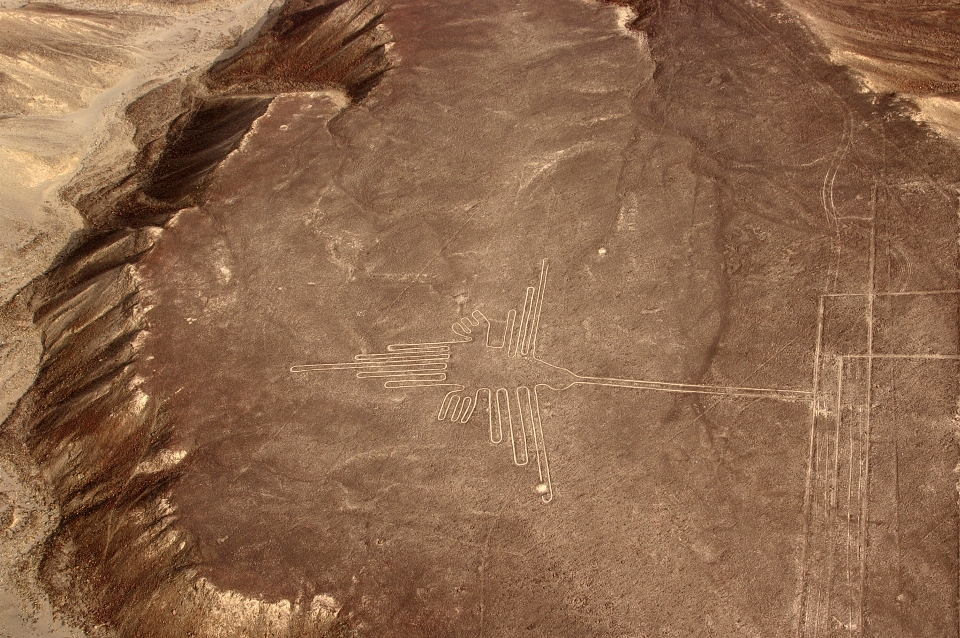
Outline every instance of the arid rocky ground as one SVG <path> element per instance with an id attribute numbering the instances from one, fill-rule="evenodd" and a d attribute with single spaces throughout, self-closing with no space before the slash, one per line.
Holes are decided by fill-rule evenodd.
<path id="1" fill-rule="evenodd" d="M 958 632 L 957 377 L 959 359 L 957 241 L 960 183 L 955 100 L 960 79 L 956 6 L 756 1 L 594 3 L 578 0 L 366 3 L 298 1 L 282 4 L 9 5 L 0 14 L 5 43 L 0 151 L 11 158 L 4 211 L 9 248 L 4 260 L 4 422 L 0 526 L 5 528 L 0 635 L 243 636 L 955 636 Z"/>

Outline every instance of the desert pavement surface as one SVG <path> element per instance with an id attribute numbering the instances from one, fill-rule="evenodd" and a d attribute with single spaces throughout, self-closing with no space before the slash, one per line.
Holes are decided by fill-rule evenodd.
<path id="1" fill-rule="evenodd" d="M 12 141 L 1 146 L 35 181 L 10 180 L 25 248 L 12 248 L 6 277 L 3 458 L 5 589 L 9 635 L 174 636 L 955 636 L 960 632 L 956 420 L 960 359 L 957 233 L 960 186 L 955 110 L 956 9 L 886 11 L 810 1 L 635 2 L 631 7 L 584 1 L 302 2 L 279 5 L 9 6 L 0 17 L 42 32 L 79 21 L 85 26 L 37 59 L 27 43 L 8 58 L 20 74 L 4 85 Z M 98 62 L 68 73 L 59 55 Z"/>

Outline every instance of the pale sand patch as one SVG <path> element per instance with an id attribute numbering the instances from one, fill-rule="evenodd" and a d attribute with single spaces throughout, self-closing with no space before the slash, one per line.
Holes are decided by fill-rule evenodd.
<path id="1" fill-rule="evenodd" d="M 916 57 L 913 61 L 908 55 L 912 41 L 907 38 L 902 62 L 897 63 L 863 54 L 853 49 L 837 33 L 843 31 L 806 7 L 800 0 L 787 0 L 786 4 L 791 7 L 810 29 L 829 49 L 831 62 L 852 69 L 864 92 L 881 94 L 896 93 L 914 103 L 918 109 L 910 115 L 916 121 L 927 125 L 946 139 L 960 143 L 960 100 L 955 98 L 912 92 L 898 85 L 898 81 L 927 81 L 934 85 L 943 78 L 924 67 L 923 53 L 919 48 L 915 51 Z M 897 37 L 891 36 L 890 43 L 895 42 Z M 946 34 L 946 24 L 942 32 Z"/>
<path id="2" fill-rule="evenodd" d="M 309 603 L 292 603 L 287 599 L 271 603 L 233 591 L 219 588 L 202 577 L 198 582 L 196 597 L 197 606 L 205 611 L 205 620 L 203 624 L 203 635 L 218 638 L 231 638 L 247 635 L 251 627 L 257 626 L 267 628 L 270 635 L 283 635 L 290 631 L 295 616 L 305 610 L 312 622 L 330 627 L 341 609 L 341 604 L 328 594 L 320 594 L 313 597 Z"/>
<path id="3" fill-rule="evenodd" d="M 925 123 L 945 137 L 950 137 L 960 141 L 960 101 L 951 98 L 930 96 L 932 97 L 919 97 L 914 100 L 921 109 L 913 118 Z"/>
<path id="4" fill-rule="evenodd" d="M 32 638 L 37 635 L 52 638 L 82 638 L 83 632 L 65 625 L 51 607 L 36 578 L 39 548 L 44 540 L 56 527 L 59 512 L 39 481 L 22 476 L 22 470 L 5 458 L 0 458 L 0 638 Z"/>

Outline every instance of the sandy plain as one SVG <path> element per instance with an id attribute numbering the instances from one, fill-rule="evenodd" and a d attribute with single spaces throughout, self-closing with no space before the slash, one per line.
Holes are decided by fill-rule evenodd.
<path id="1" fill-rule="evenodd" d="M 10 401 L 32 380 L 32 360 L 42 359 L 41 375 L 6 425 L 10 476 L 34 476 L 34 492 L 8 490 L 42 521 L 14 540 L 21 575 L 37 568 L 56 605 L 92 632 L 128 635 L 718 635 L 956 635 L 957 625 L 956 397 L 957 393 L 957 148 L 918 124 L 909 102 L 877 86 L 875 67 L 872 90 L 832 60 L 797 15 L 777 3 L 638 4 L 634 13 L 573 1 L 555 3 L 396 3 L 369 22 L 389 34 L 392 69 L 374 82 L 344 80 L 367 63 L 291 83 L 254 55 L 207 75 L 212 91 L 154 155 L 150 180 L 92 195 L 95 178 L 73 180 L 94 233 L 9 305 L 11 333 L 35 315 L 44 349 L 26 336 Z M 936 85 L 895 87 L 922 99 L 950 100 L 951 77 Z M 823 33 L 840 18 L 804 5 L 807 20 Z M 316 23 L 306 20 L 275 31 L 295 39 Z M 146 162 L 131 144 L 124 166 Z M 250 83 L 223 80 L 239 67 Z M 385 51 L 382 33 L 364 44 Z M 290 366 L 336 364 L 300 373 Z M 250 51 L 278 51 L 263 39 Z"/>

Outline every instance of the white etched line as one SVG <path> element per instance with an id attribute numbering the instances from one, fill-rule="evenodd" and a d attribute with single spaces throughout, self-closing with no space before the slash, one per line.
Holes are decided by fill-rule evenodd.
<path id="1" fill-rule="evenodd" d="M 842 375 L 843 361 L 840 356 L 835 356 L 835 362 L 838 377 L 837 388 L 837 399 L 835 417 L 834 439 L 835 443 L 834 450 L 834 472 L 832 481 L 831 500 L 831 508 L 836 509 L 838 504 L 839 476 L 839 462 L 840 438 L 842 406 L 841 400 L 842 386 Z"/>
<path id="2" fill-rule="evenodd" d="M 527 355 L 533 348 L 533 343 L 543 299 L 546 270 L 546 259 L 541 262 L 541 271 L 539 280 L 533 296 L 531 308 L 531 313 L 524 332 L 523 344 L 521 350 L 522 355 Z"/>
<path id="3" fill-rule="evenodd" d="M 462 390 L 464 387 L 458 384 L 435 381 L 415 380 L 404 380 L 402 381 L 387 381 L 383 383 L 383 387 L 390 389 L 413 388 L 440 387 L 453 387 L 458 389 L 454 391 Z"/>
<path id="4" fill-rule="evenodd" d="M 510 309 L 507 315 L 504 330 L 502 345 L 496 347 L 499 348 L 506 348 L 508 356 L 512 342 L 512 338 L 516 319 L 516 313 L 515 309 Z"/>
<path id="5" fill-rule="evenodd" d="M 459 418 L 461 402 L 461 396 L 455 395 L 451 398 L 450 407 L 450 412 L 449 416 L 451 421 L 455 421 Z"/>
<path id="6" fill-rule="evenodd" d="M 498 410 L 502 415 L 502 405 L 506 405 L 510 435 L 510 439 L 512 450 L 514 463 L 518 466 L 525 466 L 529 461 L 529 457 L 525 433 L 523 432 L 522 417 L 522 412 L 520 425 L 521 431 L 521 436 L 517 437 L 513 416 L 511 402 L 508 392 L 504 387 L 497 390 L 497 398 Z M 503 404 L 501 404 L 501 391 L 503 394 Z M 522 451 L 518 446 L 522 443 Z"/>
<path id="7" fill-rule="evenodd" d="M 813 486 L 813 467 L 815 460 L 817 401 L 817 395 L 819 391 L 819 370 L 823 337 L 824 297 L 820 295 L 818 305 L 817 327 L 813 367 L 812 398 L 810 409 L 810 430 L 808 448 L 808 464 L 805 482 L 802 540 L 800 567 L 797 590 L 797 600 L 796 605 L 797 613 L 796 636 L 801 637 L 805 634 L 806 611 L 806 601 L 811 522 Z"/>
<path id="8" fill-rule="evenodd" d="M 407 353 L 433 353 L 431 352 L 441 353 L 450 352 L 450 345 L 463 343 L 459 341 L 452 341 L 448 342 L 428 343 L 407 343 L 391 344 L 387 346 L 387 353 L 380 354 Z"/>
<path id="9" fill-rule="evenodd" d="M 821 190 L 821 203 L 827 219 L 834 229 L 835 235 L 833 242 L 833 247 L 835 254 L 835 263 L 833 267 L 833 284 L 832 289 L 836 289 L 839 275 L 842 246 L 841 227 L 835 205 L 834 194 L 836 178 L 844 159 L 850 147 L 850 116 L 845 119 L 842 137 L 825 174 Z M 827 277 L 831 277 L 828 269 Z"/>
<path id="10" fill-rule="evenodd" d="M 400 357 L 418 354 L 441 354 L 450 352 L 450 344 L 422 344 L 391 344 L 387 346 L 387 351 L 376 353 L 360 353 L 354 356 L 358 359 L 380 357 Z"/>
<path id="11" fill-rule="evenodd" d="M 823 618 L 828 622 L 833 616 L 833 583 L 835 576 L 837 545 L 837 493 L 840 475 L 840 416 L 841 412 L 840 395 L 841 380 L 840 375 L 841 357 L 835 357 L 834 362 L 837 367 L 837 403 L 834 418 L 833 447 L 833 469 L 830 484 L 827 518 L 827 537 L 829 544 L 829 552 L 827 560 L 827 578 Z M 814 635 L 820 634 L 820 616 L 818 616 Z"/>
<path id="12" fill-rule="evenodd" d="M 787 401 L 795 401 L 808 402 L 812 399 L 812 393 L 801 390 L 786 390 L 767 388 L 730 387 L 637 380 L 610 378 L 588 377 L 577 377 L 581 380 L 574 381 L 574 385 L 593 385 L 669 392 L 733 396 L 744 398 L 763 398 Z"/>
<path id="13" fill-rule="evenodd" d="M 353 369 L 382 368 L 396 367 L 402 365 L 437 364 L 445 364 L 450 360 L 449 356 L 443 357 L 426 357 L 371 361 L 363 361 L 349 364 L 349 368 L 340 368 L 343 369 Z"/>
<path id="14" fill-rule="evenodd" d="M 512 358 L 517 356 L 520 345 L 520 332 L 524 317 L 521 313 L 517 318 L 515 309 L 514 311 L 515 321 L 512 323 L 509 338 L 509 344 L 507 352 L 507 356 Z"/>
<path id="15" fill-rule="evenodd" d="M 820 509 L 820 518 L 829 521 L 829 482 L 826 478 L 830 475 L 831 440 L 821 431 L 819 448 L 823 458 L 818 463 L 819 470 L 818 477 L 823 485 L 822 501 Z M 826 610 L 827 598 L 824 591 L 826 586 L 822 577 L 824 566 L 819 569 L 821 577 L 817 582 L 817 600 L 816 611 L 814 615 L 814 638 L 818 636 L 822 618 Z M 826 534 L 829 539 L 830 528 L 828 524 Z"/>
<path id="16" fill-rule="evenodd" d="M 526 448 L 529 449 L 531 439 L 533 451 L 539 461 L 541 452 L 535 426 L 533 406 L 530 389 L 526 386 L 519 386 L 515 391 L 518 406 L 518 410 L 521 420 L 521 429 L 524 439 Z M 529 459 L 529 452 L 526 457 Z"/>
<path id="17" fill-rule="evenodd" d="M 842 361 L 841 357 L 834 357 L 838 372 L 836 411 L 834 415 L 835 424 L 833 436 L 833 467 L 830 492 L 828 519 L 829 556 L 827 562 L 826 603 L 824 617 L 828 622 L 832 617 L 833 597 L 836 562 L 836 551 L 838 542 L 837 533 L 837 509 L 839 482 L 839 463 L 841 412 L 842 408 L 840 398 L 842 390 L 842 384 L 841 371 Z M 819 620 L 816 631 L 819 632 Z"/>
<path id="18" fill-rule="evenodd" d="M 855 404 L 852 411 L 856 417 L 857 468 L 856 501 L 858 505 L 855 531 L 856 537 L 856 543 L 855 548 L 857 565 L 861 568 L 854 586 L 852 606 L 854 615 L 854 621 L 857 627 L 862 627 L 862 606 L 863 564 L 863 509 L 864 487 L 864 423 L 860 406 Z"/>
<path id="19" fill-rule="evenodd" d="M 349 369 L 365 370 L 366 369 L 398 369 L 406 366 L 415 367 L 437 365 L 446 366 L 449 358 L 437 357 L 439 358 L 427 358 L 403 360 L 394 360 L 387 362 L 362 362 L 349 365 Z"/>
<path id="20" fill-rule="evenodd" d="M 469 342 L 473 340 L 469 333 L 470 331 L 464 329 L 462 324 L 458 321 L 451 325 L 451 330 L 454 334 L 458 336 L 462 342 Z"/>
<path id="21" fill-rule="evenodd" d="M 820 616 L 820 612 L 823 600 L 823 591 L 822 584 L 818 584 L 817 591 L 817 599 L 814 616 L 814 629 L 813 638 L 817 638 L 819 634 Z"/>
<path id="22" fill-rule="evenodd" d="M 548 263 L 545 258 L 541 263 L 541 272 L 536 303 L 532 325 L 529 351 L 535 358 L 536 354 L 537 339 L 545 292 L 546 282 L 548 270 Z"/>
<path id="23" fill-rule="evenodd" d="M 501 440 L 502 441 L 504 405 L 506 405 L 507 415 L 507 425 L 510 436 L 511 444 L 514 448 L 514 460 L 516 463 L 516 449 L 513 445 L 512 422 L 509 412 L 509 396 L 505 388 L 499 388 L 495 393 L 495 397 L 497 408 L 497 417 L 501 435 Z M 494 441 L 497 443 L 501 442 L 499 441 Z"/>
<path id="24" fill-rule="evenodd" d="M 472 329 L 480 326 L 480 319 L 473 316 L 469 315 L 462 318 L 459 322 L 464 331 L 468 334 L 472 334 Z M 478 311 L 474 311 L 473 315 L 479 315 L 480 318 L 484 316 Z"/>
<path id="25" fill-rule="evenodd" d="M 369 369 L 358 371 L 355 376 L 359 379 L 366 378 L 371 378 L 381 376 L 403 376 L 396 373 L 406 373 L 417 374 L 427 372 L 436 372 L 448 370 L 448 366 L 444 363 L 439 364 L 428 364 L 421 366 L 414 366 L 408 365 L 396 367 L 385 367 L 374 369 Z"/>
<path id="26" fill-rule="evenodd" d="M 874 219 L 870 226 L 869 245 L 869 256 L 868 293 L 866 313 L 867 333 L 866 381 L 865 422 L 865 430 L 863 438 L 863 492 L 861 497 L 860 542 L 862 548 L 859 590 L 858 627 L 863 628 L 866 583 L 868 528 L 870 508 L 870 462 L 872 438 L 872 423 L 871 419 L 872 399 L 872 373 L 874 330 L 875 281 L 876 199 L 876 182 L 872 190 L 871 204 Z"/>
<path id="27" fill-rule="evenodd" d="M 447 393 L 441 402 L 440 409 L 439 408 L 437 419 L 441 421 L 445 420 L 449 411 L 450 405 L 455 395 L 455 391 L 452 391 Z"/>
<path id="28" fill-rule="evenodd" d="M 449 352 L 449 346 L 451 345 L 463 343 L 463 341 L 446 341 L 444 342 L 412 343 L 401 343 L 388 345 L 387 348 L 388 353 L 399 352 L 409 352 L 413 351 L 428 352 L 436 351 L 439 352 Z"/>
<path id="29" fill-rule="evenodd" d="M 946 289 L 942 290 L 897 291 L 881 292 L 874 292 L 873 297 L 899 296 L 918 296 L 941 295 L 947 295 L 960 294 L 960 289 Z M 825 297 L 869 297 L 870 293 L 829 293 L 822 295 Z"/>
<path id="30" fill-rule="evenodd" d="M 462 413 L 459 419 L 460 423 L 467 423 L 472 415 L 475 407 L 473 400 L 469 397 L 465 397 L 461 403 L 461 407 Z"/>
<path id="31" fill-rule="evenodd" d="M 289 371 L 294 372 L 332 371 L 343 370 L 380 370 L 399 369 L 413 365 L 447 365 L 444 359 L 438 359 L 434 360 L 418 360 L 388 363 L 367 363 L 363 362 L 353 363 L 319 364 L 309 364 L 292 366 Z"/>
<path id="32" fill-rule="evenodd" d="M 822 509 L 824 514 L 827 513 L 829 498 L 829 481 L 825 479 L 829 476 L 830 469 L 831 447 L 831 442 L 825 431 L 821 433 L 822 443 L 822 448 L 823 458 L 819 465 L 822 469 L 820 476 L 823 489 L 822 496 Z"/>
<path id="33" fill-rule="evenodd" d="M 843 355 L 847 358 L 854 359 L 865 359 L 869 360 L 880 359 L 905 359 L 922 360 L 926 359 L 931 360 L 960 360 L 960 355 L 934 354 L 865 354 L 861 355 Z"/>
<path id="34" fill-rule="evenodd" d="M 821 434 L 818 432 L 816 437 L 813 465 L 814 482 L 811 497 L 811 515 L 812 525 L 816 525 L 818 510 L 818 503 L 816 498 L 817 492 L 816 488 L 820 473 L 820 465 L 823 446 Z M 819 612 L 820 590 L 819 581 L 817 577 L 819 570 L 815 569 L 813 575 L 812 582 L 808 585 L 811 592 L 816 592 L 816 597 L 810 596 L 811 603 L 804 620 L 805 623 L 812 625 L 814 634 L 816 630 L 816 619 Z M 807 629 L 806 633 L 809 634 L 811 630 Z"/>
<path id="35" fill-rule="evenodd" d="M 497 434 L 494 433 L 493 396 L 489 388 L 483 388 L 478 391 L 478 397 L 481 392 L 486 392 L 487 400 L 487 404 L 489 435 L 489 439 L 492 444 L 500 444 L 503 440 L 503 427 L 502 420 L 498 411 L 496 416 L 497 424 Z"/>
<path id="36" fill-rule="evenodd" d="M 521 353 L 532 307 L 532 301 L 534 290 L 532 287 L 526 287 L 525 298 L 521 318 L 514 337 L 510 352 L 510 357 L 516 357 Z"/>
<path id="37" fill-rule="evenodd" d="M 531 287 L 527 287 L 527 297 L 529 300 L 529 311 L 527 311 L 527 301 L 525 298 L 525 316 L 524 323 L 521 330 L 522 335 L 520 353 L 525 356 L 529 353 L 531 333 L 533 326 L 533 314 L 536 308 L 538 291 Z"/>
<path id="38" fill-rule="evenodd" d="M 358 362 L 381 363 L 427 360 L 449 360 L 450 356 L 449 351 L 439 352 L 441 351 L 419 352 L 406 351 L 408 352 L 398 353 L 370 355 L 356 355 L 354 360 Z"/>
<path id="39" fill-rule="evenodd" d="M 538 389 L 536 386 L 533 393 L 534 397 L 534 433 L 535 439 L 539 438 L 537 463 L 540 481 L 540 485 L 544 486 L 544 491 L 541 492 L 541 499 L 542 503 L 547 504 L 553 500 L 553 495 L 552 482 L 550 472 L 548 455 L 546 445 L 544 440 L 538 394 Z"/>
<path id="40" fill-rule="evenodd" d="M 410 378 L 410 380 L 417 378 L 425 380 L 434 380 L 441 381 L 446 379 L 447 375 L 441 372 L 425 371 L 384 371 L 382 372 L 361 372 L 356 375 L 358 379 L 371 378 Z"/>
<path id="41" fill-rule="evenodd" d="M 900 481 L 899 464 L 900 466 L 898 433 L 895 429 L 893 433 L 894 453 L 894 499 L 895 503 L 894 514 L 894 533 L 895 537 L 897 577 L 896 585 L 898 591 L 903 591 L 903 574 L 901 540 L 900 511 Z"/>
<path id="42" fill-rule="evenodd" d="M 518 386 L 515 391 L 521 420 L 521 426 L 524 436 L 528 439 L 532 439 L 532 447 L 534 454 L 539 455 L 538 443 L 533 424 L 533 410 L 530 391 L 528 387 L 524 386 Z"/>
<path id="43" fill-rule="evenodd" d="M 449 369 L 447 362 L 430 362 L 428 363 L 410 363 L 386 365 L 382 365 L 360 368 L 356 374 L 357 378 L 363 378 L 370 375 L 382 373 L 436 371 Z"/>
<path id="44" fill-rule="evenodd" d="M 852 528 L 852 521 L 851 517 L 852 511 L 853 460 L 854 448 L 853 420 L 848 418 L 847 432 L 848 436 L 848 466 L 846 512 L 846 550 L 845 559 L 847 606 L 847 623 L 849 627 L 853 622 L 853 607 L 850 603 L 853 597 L 852 572 L 851 566 Z M 842 381 L 845 368 L 844 358 L 840 356 L 840 370 L 841 388 L 839 392 L 842 398 Z"/>
<path id="45" fill-rule="evenodd" d="M 507 352 L 507 356 L 512 358 L 517 356 L 520 345 L 520 333 L 523 320 L 523 315 L 521 314 L 511 327 L 508 351 Z"/>

